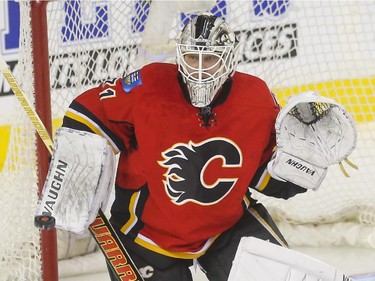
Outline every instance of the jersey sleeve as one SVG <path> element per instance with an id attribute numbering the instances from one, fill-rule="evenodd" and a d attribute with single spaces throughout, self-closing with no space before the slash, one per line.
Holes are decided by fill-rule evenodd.
<path id="1" fill-rule="evenodd" d="M 125 93 L 123 85 L 125 78 L 119 78 L 114 80 L 105 82 L 94 88 L 90 89 L 83 93 L 73 100 L 65 114 L 62 126 L 94 133 L 106 138 L 108 142 L 116 153 L 130 148 L 136 146 L 134 135 L 134 126 L 132 120 L 132 110 L 135 101 L 134 96 L 131 92 Z"/>
<path id="2" fill-rule="evenodd" d="M 251 182 L 250 187 L 254 189 L 267 196 L 283 199 L 287 199 L 296 195 L 307 191 L 305 188 L 301 187 L 290 182 L 286 182 L 277 180 L 271 177 L 267 170 L 267 165 L 269 161 L 270 161 L 276 147 L 276 133 L 274 128 L 270 136 L 268 144 L 263 152 L 261 161 L 260 165 Z M 273 100 L 269 100 L 269 103 L 274 105 L 274 113 L 275 119 L 280 109 L 280 107 L 273 93 L 269 91 L 270 95 L 268 96 Z"/>

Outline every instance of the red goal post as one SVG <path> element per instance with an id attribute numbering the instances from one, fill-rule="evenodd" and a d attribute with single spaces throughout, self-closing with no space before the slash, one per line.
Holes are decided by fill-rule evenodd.
<path id="1" fill-rule="evenodd" d="M 61 123 L 61 118 L 72 99 L 84 90 L 104 80 L 124 75 L 151 61 L 174 61 L 174 38 L 185 22 L 195 15 L 196 10 L 207 10 L 226 18 L 241 42 L 238 69 L 260 77 L 266 81 L 283 106 L 288 96 L 307 90 L 315 90 L 343 104 L 353 115 L 359 130 L 358 147 L 350 159 L 359 166 L 359 171 L 348 169 L 351 177 L 345 179 L 338 166 L 331 167 L 323 186 L 316 192 L 309 192 L 287 201 L 274 200 L 255 194 L 268 207 L 291 245 L 329 246 L 343 244 L 371 248 L 375 248 L 375 190 L 373 186 L 375 179 L 375 51 L 374 47 L 375 3 L 368 1 L 345 0 L 341 1 L 265 1 L 261 0 L 237 1 L 216 0 L 208 1 L 101 1 L 58 0 L 46 2 L 20 1 L 21 15 L 21 30 L 19 62 L 14 72 L 23 90 L 35 104 L 36 110 L 49 130 L 54 131 Z M 35 146 L 36 135 L 21 107 L 12 118 L 12 133 L 6 162 L 0 176 L 0 180 L 5 184 L 0 190 L 0 198 L 6 198 L 2 207 L 7 214 L 6 225 L 0 244 L 0 275 L 4 273 L 5 279 L 32 280 L 57 280 L 57 260 L 91 251 L 90 238 L 65 239 L 67 233 L 57 233 L 59 237 L 57 245 L 54 232 L 43 233 L 40 245 L 38 232 L 32 224 L 39 183 L 43 182 L 48 168 L 48 152 L 42 143 Z M 67 254 L 67 244 L 83 250 Z M 18 198 L 23 205 L 21 209 L 11 198 Z"/>

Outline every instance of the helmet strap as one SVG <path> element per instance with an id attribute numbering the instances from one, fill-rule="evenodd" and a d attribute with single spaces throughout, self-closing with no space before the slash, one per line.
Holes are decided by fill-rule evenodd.
<path id="1" fill-rule="evenodd" d="M 200 108 L 200 113 L 198 114 L 201 118 L 205 127 L 209 127 L 212 122 L 215 123 L 216 123 L 215 114 L 212 113 L 212 110 L 210 106 L 208 106 Z"/>

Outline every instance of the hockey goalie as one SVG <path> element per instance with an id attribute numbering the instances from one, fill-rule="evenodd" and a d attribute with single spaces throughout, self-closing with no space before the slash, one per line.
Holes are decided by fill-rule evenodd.
<path id="1" fill-rule="evenodd" d="M 152 63 L 123 77 L 114 78 L 86 91 L 73 100 L 64 117 L 63 126 L 56 135 L 54 152 L 41 199 L 38 206 L 37 215 L 48 214 L 56 219 L 56 227 L 80 233 L 92 223 L 98 210 L 106 205 L 113 185 L 115 192 L 110 221 L 117 234 L 145 279 L 149 281 L 192 281 L 190 268 L 193 263 L 199 264 L 209 280 L 219 281 L 280 280 L 302 281 L 307 280 L 335 281 L 344 276 L 330 267 L 287 251 L 289 245 L 264 206 L 253 198 L 251 192 L 255 189 L 265 195 L 283 199 L 287 199 L 307 190 L 318 191 L 329 167 L 346 161 L 356 145 L 357 134 L 353 120 L 345 108 L 334 101 L 315 92 L 307 92 L 292 96 L 282 109 L 265 82 L 257 77 L 236 71 L 238 41 L 224 19 L 208 13 L 202 13 L 186 24 L 176 40 L 176 63 Z M 248 236 L 267 242 L 248 246 Z M 280 269 L 280 275 L 266 275 L 276 267 Z M 116 280 L 116 276 L 109 272 L 112 280 Z M 280 247 L 275 250 L 271 246 Z"/>

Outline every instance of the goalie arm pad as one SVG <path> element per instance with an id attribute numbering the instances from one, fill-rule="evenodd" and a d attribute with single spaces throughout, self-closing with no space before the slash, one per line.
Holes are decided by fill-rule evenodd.
<path id="1" fill-rule="evenodd" d="M 332 266 L 301 253 L 254 237 L 243 237 L 240 242 L 237 250 L 229 276 L 228 281 L 239 281 L 243 280 L 250 281 L 266 280 L 279 281 L 303 281 L 307 280 L 312 281 L 355 281 Z"/>
<path id="2" fill-rule="evenodd" d="M 357 131 L 353 120 L 345 108 L 330 99 L 321 96 L 314 92 L 305 92 L 289 98 L 285 107 L 280 111 L 275 124 L 276 134 L 277 150 L 274 158 L 268 165 L 268 170 L 272 177 L 283 180 L 290 181 L 305 188 L 317 190 L 326 175 L 328 166 L 340 163 L 348 157 L 355 148 L 357 139 Z"/>
<path id="3" fill-rule="evenodd" d="M 54 217 L 56 222 L 56 227 L 62 229 L 78 233 L 83 233 L 95 219 L 100 207 L 105 208 L 109 198 L 113 184 L 116 167 L 116 158 L 105 138 L 95 134 L 62 127 L 56 133 L 54 151 L 47 176 L 37 208 L 36 216 L 49 214 Z"/>

